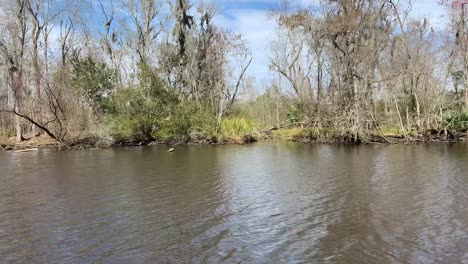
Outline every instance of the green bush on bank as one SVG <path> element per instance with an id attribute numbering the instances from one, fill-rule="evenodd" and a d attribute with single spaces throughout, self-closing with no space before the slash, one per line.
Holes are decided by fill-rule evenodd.
<path id="1" fill-rule="evenodd" d="M 116 72 L 112 70 L 104 63 L 97 62 L 90 57 L 82 58 L 75 56 L 72 61 L 72 72 L 71 85 L 78 94 L 82 95 L 102 123 L 101 130 L 116 142 L 139 142 L 154 141 L 177 142 L 198 141 L 215 138 L 237 142 L 242 142 L 245 135 L 252 133 L 256 127 L 255 122 L 248 118 L 236 117 L 226 117 L 218 124 L 217 114 L 208 108 L 206 103 L 181 99 L 174 89 L 167 86 L 160 76 L 158 69 L 144 63 L 138 65 L 137 79 L 135 84 L 121 87 L 117 86 Z"/>
<path id="2" fill-rule="evenodd" d="M 195 102 L 181 101 L 176 106 L 170 116 L 163 121 L 165 121 L 158 131 L 153 135 L 156 139 L 164 141 L 175 141 L 180 142 L 192 140 L 207 139 L 213 137 L 216 132 L 216 122 L 215 115 L 208 110 L 200 107 Z"/>
<path id="3" fill-rule="evenodd" d="M 446 113 L 445 112 L 444 118 L 443 127 L 455 130 L 467 130 L 468 128 L 468 112 L 458 112 L 450 111 Z"/>
<path id="4" fill-rule="evenodd" d="M 231 141 L 241 143 L 246 135 L 250 134 L 254 132 L 256 128 L 255 122 L 249 119 L 244 118 L 240 117 L 229 117 L 222 120 L 221 124 L 220 135 L 223 140 Z"/>
<path id="5" fill-rule="evenodd" d="M 175 93 L 166 88 L 165 84 L 151 67 L 145 64 L 139 64 L 138 85 L 117 90 L 114 95 L 113 106 L 114 111 L 108 115 L 108 123 L 113 137 L 119 140 L 139 140 L 146 141 L 155 139 L 159 131 L 164 127 L 175 111 L 175 106 L 179 103 Z"/>
<path id="6" fill-rule="evenodd" d="M 139 67 L 139 78 L 137 86 L 124 88 L 117 91 L 114 97 L 114 112 L 108 116 L 107 120 L 112 136 L 118 141 L 150 141 L 154 140 L 184 142 L 192 139 L 209 138 L 216 134 L 216 121 L 215 114 L 208 110 L 202 107 L 194 101 L 182 100 L 178 97 L 174 90 L 168 88 L 161 79 L 156 71 L 147 65 L 141 64 Z"/>

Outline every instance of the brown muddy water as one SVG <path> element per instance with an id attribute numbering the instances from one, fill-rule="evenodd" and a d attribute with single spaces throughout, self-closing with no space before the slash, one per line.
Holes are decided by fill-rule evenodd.
<path id="1" fill-rule="evenodd" d="M 164 146 L 138 148 L 60 152 L 44 150 L 27 153 L 0 153 L 0 263 L 468 263 L 468 144 L 410 145 L 384 145 L 352 147 L 287 143 L 260 143 L 246 146 L 216 146 L 178 147 L 170 154 Z"/>

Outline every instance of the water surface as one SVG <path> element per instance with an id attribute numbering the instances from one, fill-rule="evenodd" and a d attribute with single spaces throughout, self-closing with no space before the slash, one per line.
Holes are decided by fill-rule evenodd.
<path id="1" fill-rule="evenodd" d="M 219 146 L 177 147 L 174 153 L 167 153 L 167 147 L 158 147 L 60 152 L 44 150 L 28 153 L 0 153 L 0 263 L 468 263 L 468 145 L 460 144 L 455 145 L 369 146 L 352 147 L 285 143 L 261 143 L 247 146 Z"/>

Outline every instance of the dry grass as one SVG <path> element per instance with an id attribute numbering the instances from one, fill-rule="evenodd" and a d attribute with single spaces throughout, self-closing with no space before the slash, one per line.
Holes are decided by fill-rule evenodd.
<path id="1" fill-rule="evenodd" d="M 0 145 L 7 145 L 8 141 L 8 137 L 1 135 L 0 136 Z"/>
<path id="2" fill-rule="evenodd" d="M 400 127 L 396 127 L 387 126 L 380 128 L 379 135 L 387 137 L 398 136 L 404 136 L 406 135 L 411 136 L 415 136 L 417 135 L 416 131 L 403 131 Z"/>
<path id="3" fill-rule="evenodd" d="M 327 142 L 332 142 L 339 136 L 337 132 L 333 130 L 324 128 L 319 129 L 317 128 L 309 128 L 294 127 L 286 129 L 282 129 L 275 131 L 273 131 L 272 136 L 273 139 L 281 139 L 299 141 L 306 141 Z"/>
<path id="4" fill-rule="evenodd" d="M 24 140 L 20 143 L 16 143 L 16 138 L 14 137 L 0 137 L 0 145 L 7 146 L 5 147 L 16 149 L 36 148 L 43 147 L 57 147 L 58 143 L 53 139 L 46 135 L 40 135 L 42 136 L 35 137 L 28 140 Z"/>

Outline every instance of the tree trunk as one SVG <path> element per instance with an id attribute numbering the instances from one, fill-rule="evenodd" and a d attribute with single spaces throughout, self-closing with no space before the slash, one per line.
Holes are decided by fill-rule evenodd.
<path id="1" fill-rule="evenodd" d="M 15 121 L 16 137 L 16 143 L 20 143 L 22 140 L 21 123 L 20 117 L 16 115 L 15 116 Z M 17 109 L 14 110 L 17 111 Z"/>
<path id="2" fill-rule="evenodd" d="M 279 106 L 280 102 L 279 97 L 279 87 L 276 87 L 276 126 L 279 126 L 280 122 L 279 113 Z"/>
<path id="3" fill-rule="evenodd" d="M 416 106 L 417 120 L 416 122 L 418 129 L 421 129 L 421 118 L 420 114 L 421 110 L 420 109 L 420 105 L 418 97 L 416 93 L 414 93 L 414 98 Z"/>
<path id="4" fill-rule="evenodd" d="M 461 17 L 461 22 L 462 27 L 460 31 L 461 33 L 461 47 L 463 55 L 464 71 L 463 70 L 464 84 L 464 112 L 468 111 L 468 46 L 467 39 L 466 32 L 465 11 L 465 6 L 463 3 L 461 7 L 462 8 Z"/>
<path id="5" fill-rule="evenodd" d="M 34 80 L 35 92 L 34 90 L 33 100 L 33 104 L 32 115 L 33 119 L 37 118 L 36 114 L 36 110 L 38 106 L 38 100 L 39 102 L 41 96 L 40 91 L 40 69 L 38 59 L 38 41 L 40 34 L 40 28 L 36 25 L 34 29 L 33 48 L 33 58 L 32 56 L 33 62 Z M 32 126 L 32 134 L 36 136 L 36 127 L 33 123 Z"/>
<path id="6" fill-rule="evenodd" d="M 221 131 L 222 118 L 224 105 L 224 101 L 222 97 L 220 99 L 219 106 L 218 121 L 217 119 L 218 127 L 218 131 Z"/>

